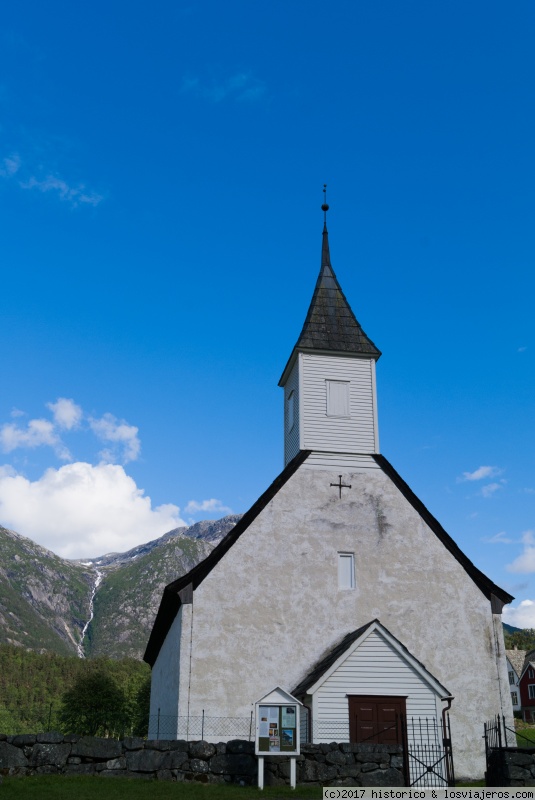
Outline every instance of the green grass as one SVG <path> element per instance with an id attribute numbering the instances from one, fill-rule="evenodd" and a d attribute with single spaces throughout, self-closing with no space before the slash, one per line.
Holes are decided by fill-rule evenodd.
<path id="1" fill-rule="evenodd" d="M 525 727 L 517 731 L 517 746 L 522 747 L 535 747 L 535 728 L 530 727 L 530 728 Z"/>
<path id="2" fill-rule="evenodd" d="M 19 778 L 5 778 L 0 790 L 1 800 L 73 800 L 125 800 L 185 800 L 249 800 L 262 797 L 262 800 L 272 800 L 282 798 L 301 798 L 301 800 L 319 800 L 322 796 L 322 787 L 299 786 L 294 790 L 286 786 L 266 788 L 261 794 L 256 787 L 243 787 L 232 785 L 205 785 L 194 782 L 183 783 L 121 778 L 106 778 L 83 776 L 70 777 L 60 776 L 38 776 Z"/>

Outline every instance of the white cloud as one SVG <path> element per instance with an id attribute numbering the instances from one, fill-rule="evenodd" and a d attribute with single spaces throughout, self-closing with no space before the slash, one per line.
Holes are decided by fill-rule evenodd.
<path id="1" fill-rule="evenodd" d="M 75 462 L 56 469 L 49 469 L 37 481 L 30 481 L 8 466 L 0 468 L 0 517 L 2 524 L 30 538 L 65 558 L 81 558 L 94 557 L 110 552 L 121 552 L 155 538 L 172 529 L 186 524 L 180 517 L 180 508 L 173 504 L 165 504 L 152 509 L 151 500 L 125 472 L 122 466 L 106 464 L 95 466 L 82 462 Z"/>
<path id="2" fill-rule="evenodd" d="M 25 416 L 25 412 L 15 407 L 14 406 L 12 410 L 9 415 L 13 418 L 17 418 L 23 416 Z"/>
<path id="3" fill-rule="evenodd" d="M 526 346 L 520 346 L 519 348 L 518 346 L 517 352 L 524 352 L 528 349 L 527 348 Z"/>
<path id="4" fill-rule="evenodd" d="M 63 398 L 59 398 L 55 403 L 46 403 L 47 407 L 52 411 L 55 422 L 60 428 L 67 430 L 75 429 L 80 425 L 83 415 L 82 409 L 71 399 Z"/>
<path id="5" fill-rule="evenodd" d="M 214 513 L 229 514 L 233 513 L 231 508 L 223 505 L 222 501 L 212 498 L 200 502 L 193 500 L 189 501 L 184 510 L 188 514 L 196 514 L 201 512 Z"/>
<path id="6" fill-rule="evenodd" d="M 490 497 L 497 491 L 503 487 L 504 481 L 500 483 L 492 483 L 482 487 L 481 490 L 481 495 L 486 498 Z"/>
<path id="7" fill-rule="evenodd" d="M 183 78 L 180 92 L 185 93 L 191 93 L 213 102 L 217 103 L 227 100 L 233 100 L 239 102 L 255 102 L 266 94 L 266 84 L 254 76 L 251 71 L 240 71 L 225 79 L 213 79 L 202 82 L 199 77 L 190 75 Z"/>
<path id="8" fill-rule="evenodd" d="M 12 154 L 11 156 L 3 158 L 1 162 L 0 171 L 0 176 L 8 178 L 13 176 L 20 170 L 21 160 L 18 154 Z"/>
<path id="9" fill-rule="evenodd" d="M 52 412 L 53 420 L 41 419 L 31 419 L 25 427 L 15 422 L 7 423 L 0 427 L 0 449 L 7 453 L 19 448 L 34 448 L 40 446 L 51 446 L 61 460 L 72 460 L 72 456 L 59 434 L 71 433 L 81 428 L 84 421 L 89 424 L 90 430 L 103 442 L 110 445 L 99 453 L 99 458 L 108 463 L 120 462 L 125 463 L 135 460 L 139 457 L 141 446 L 137 427 L 129 424 L 123 420 L 119 420 L 112 414 L 107 412 L 101 418 L 85 417 L 83 410 L 73 399 L 60 397 L 54 402 L 46 402 L 46 407 Z M 24 412 L 14 410 L 10 416 L 21 416 Z"/>
<path id="10" fill-rule="evenodd" d="M 0 445 L 3 451 L 7 453 L 21 447 L 30 448 L 34 448 L 45 445 L 53 448 L 59 458 L 67 461 L 70 457 L 69 451 L 61 441 L 54 428 L 54 424 L 48 420 L 42 419 L 31 419 L 25 428 L 21 427 L 14 423 L 5 423 L 0 429 Z"/>
<path id="11" fill-rule="evenodd" d="M 509 572 L 520 573 L 530 573 L 535 572 L 535 536 L 533 531 L 529 530 L 522 534 L 522 542 L 524 546 L 524 552 L 519 556 L 510 564 L 506 568 Z"/>
<path id="12" fill-rule="evenodd" d="M 486 537 L 482 538 L 482 541 L 493 544 L 496 543 L 500 543 L 509 544 L 514 542 L 514 540 L 508 537 L 508 535 L 503 531 L 498 533 L 491 537 Z"/>
<path id="13" fill-rule="evenodd" d="M 138 427 L 127 424 L 125 420 L 119 421 L 112 413 L 105 413 L 100 419 L 90 418 L 89 423 L 92 430 L 102 441 L 114 444 L 116 448 L 107 448 L 100 453 L 102 459 L 107 462 L 116 460 L 118 454 L 116 450 L 120 450 L 120 455 L 124 463 L 138 459 L 140 451 L 141 445 L 138 435 Z"/>
<path id="14" fill-rule="evenodd" d="M 53 192 L 63 201 L 69 202 L 74 208 L 81 204 L 96 206 L 103 200 L 103 196 L 93 192 L 87 191 L 85 186 L 81 184 L 74 186 L 69 185 L 64 179 L 54 175 L 48 175 L 42 180 L 37 179 L 35 176 L 31 176 L 28 180 L 19 182 L 19 186 L 24 189 L 35 189 L 43 193 Z"/>
<path id="15" fill-rule="evenodd" d="M 499 475 L 503 471 L 498 468 L 494 466 L 481 466 L 472 473 L 468 472 L 464 472 L 462 476 L 457 480 L 462 481 L 476 481 L 492 477 Z"/>
<path id="16" fill-rule="evenodd" d="M 535 628 L 535 601 L 527 599 L 520 602 L 516 609 L 510 605 L 504 607 L 502 614 L 502 620 L 507 624 L 520 628 Z"/>

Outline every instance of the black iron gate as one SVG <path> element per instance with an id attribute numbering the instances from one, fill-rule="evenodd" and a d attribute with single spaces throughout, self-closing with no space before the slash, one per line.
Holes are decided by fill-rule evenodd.
<path id="1" fill-rule="evenodd" d="M 487 786 L 507 786 L 511 785 L 510 766 L 506 757 L 511 753 L 522 752 L 533 749 L 534 743 L 532 739 L 525 736 L 520 732 L 508 726 L 504 715 L 497 715 L 492 719 L 484 724 L 484 732 L 486 763 L 485 781 Z"/>
<path id="2" fill-rule="evenodd" d="M 357 741 L 363 744 L 381 744 L 397 742 L 402 748 L 405 785 L 411 787 L 453 787 L 455 783 L 449 715 L 444 712 L 442 719 L 419 717 L 407 717 L 403 714 L 396 714 L 395 721 L 390 724 L 377 724 L 373 726 L 366 723 L 374 731 L 368 736 Z M 317 730 L 314 735 L 323 738 L 326 732 Z"/>
<path id="3" fill-rule="evenodd" d="M 449 714 L 445 713 L 440 721 L 435 718 L 427 718 L 411 717 L 406 720 L 406 781 L 408 786 L 429 787 L 446 787 L 455 785 Z"/>

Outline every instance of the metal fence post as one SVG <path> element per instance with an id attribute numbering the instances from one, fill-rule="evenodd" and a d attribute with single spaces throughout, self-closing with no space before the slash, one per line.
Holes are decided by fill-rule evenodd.
<path id="1" fill-rule="evenodd" d="M 205 712 L 203 708 L 202 711 L 201 730 L 201 740 L 204 741 L 204 722 Z"/>
<path id="2" fill-rule="evenodd" d="M 251 710 L 250 715 L 249 737 L 249 741 L 251 741 L 252 736 L 253 716 L 253 710 Z"/>
<path id="3" fill-rule="evenodd" d="M 160 707 L 158 708 L 157 719 L 157 737 L 155 738 L 159 739 L 160 723 Z"/>

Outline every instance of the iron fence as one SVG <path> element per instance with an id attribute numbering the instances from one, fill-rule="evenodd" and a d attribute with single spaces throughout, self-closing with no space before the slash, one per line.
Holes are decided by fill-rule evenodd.
<path id="1" fill-rule="evenodd" d="M 534 749 L 535 743 L 532 738 L 528 737 L 508 726 L 504 715 L 497 715 L 492 719 L 484 724 L 484 732 L 486 767 L 485 777 L 487 786 L 506 786 L 510 785 L 511 778 L 509 766 L 507 762 L 507 751 L 516 752 L 518 748 Z"/>
<path id="2" fill-rule="evenodd" d="M 509 747 L 520 747 L 535 748 L 535 742 L 533 738 L 524 735 L 520 732 L 508 726 L 504 715 L 497 715 L 492 719 L 484 724 L 484 730 L 485 748 L 487 756 L 491 750 Z"/>
<path id="3" fill-rule="evenodd" d="M 359 744 L 399 744 L 402 750 L 406 785 L 411 786 L 424 787 L 442 787 L 454 785 L 454 772 L 449 717 L 446 713 L 443 719 L 419 717 L 406 717 L 402 713 L 389 723 L 365 723 L 366 734 L 359 737 Z M 302 731 L 302 741 L 318 743 L 335 741 L 342 743 L 351 740 L 349 719 L 315 719 L 308 727 L 307 736 L 304 740 Z"/>

